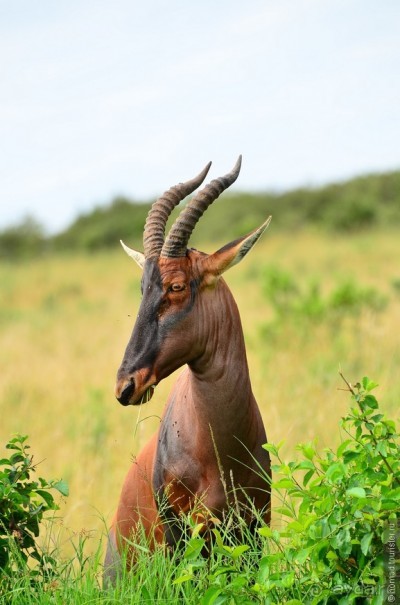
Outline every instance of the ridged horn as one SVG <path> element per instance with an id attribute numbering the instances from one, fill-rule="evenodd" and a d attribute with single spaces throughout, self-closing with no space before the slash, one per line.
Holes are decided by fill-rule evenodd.
<path id="1" fill-rule="evenodd" d="M 182 211 L 174 223 L 162 247 L 161 256 L 168 258 L 185 256 L 189 239 L 197 223 L 206 210 L 219 196 L 222 192 L 235 182 L 240 172 L 242 156 L 240 155 L 232 171 L 226 175 L 213 180 L 208 184 L 191 199 L 187 205 Z"/>
<path id="2" fill-rule="evenodd" d="M 205 178 L 211 165 L 210 161 L 201 172 L 197 176 L 190 180 L 172 187 L 154 202 L 148 214 L 145 224 L 143 237 L 144 253 L 146 259 L 151 258 L 158 258 L 162 249 L 165 237 L 165 228 L 168 218 L 175 207 L 188 195 L 201 185 Z"/>

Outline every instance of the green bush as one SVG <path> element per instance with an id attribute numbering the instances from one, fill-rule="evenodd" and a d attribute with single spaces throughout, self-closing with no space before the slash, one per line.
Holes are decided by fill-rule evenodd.
<path id="1" fill-rule="evenodd" d="M 348 280 L 338 285 L 331 294 L 328 303 L 329 308 L 333 310 L 344 310 L 358 312 L 361 307 L 365 307 L 377 311 L 382 310 L 386 304 L 386 298 L 373 288 L 368 287 L 366 288 L 360 286 L 353 280 Z"/>
<path id="2" fill-rule="evenodd" d="M 108 206 L 96 208 L 89 213 L 78 217 L 70 227 L 52 239 L 52 246 L 57 250 L 78 250 L 93 251 L 118 246 L 120 239 L 126 240 L 132 246 L 141 246 L 143 228 L 150 205 L 146 204 L 136 204 L 122 197 L 117 197 Z"/>
<path id="3" fill-rule="evenodd" d="M 251 603 L 299 605 L 305 604 L 346 605 L 353 603 L 381 604 L 388 595 L 400 595 L 400 585 L 387 584 L 388 572 L 385 562 L 385 545 L 397 535 L 400 549 L 400 443 L 395 423 L 380 413 L 377 400 L 371 392 L 378 385 L 364 377 L 360 384 L 352 386 L 346 382 L 352 401 L 351 410 L 341 422 L 344 439 L 336 450 L 328 449 L 319 454 L 314 442 L 302 444 L 297 447 L 302 456 L 300 460 L 285 462 L 280 455 L 281 445 L 264 445 L 275 459 L 272 488 L 282 504 L 273 512 L 273 527 L 262 526 L 257 532 L 264 543 L 258 545 L 247 533 L 241 543 L 233 542 L 229 531 L 214 529 L 215 542 L 210 560 L 206 566 L 201 554 L 205 541 L 200 535 L 201 525 L 195 527 L 184 554 L 184 565 L 178 571 L 174 583 L 191 585 L 198 592 L 201 605 L 228 603 Z M 275 527 L 277 514 L 284 519 L 280 528 Z"/>
<path id="4" fill-rule="evenodd" d="M 385 297 L 374 288 L 361 286 L 354 280 L 348 280 L 338 283 L 328 296 L 322 297 L 320 283 L 316 281 L 300 286 L 292 275 L 276 266 L 269 266 L 262 273 L 263 285 L 263 292 L 275 311 L 275 324 L 282 320 L 293 322 L 306 319 L 311 320 L 321 320 L 332 319 L 336 321 L 350 314 L 357 313 L 365 308 L 375 311 L 380 311 L 385 308 L 387 301 Z"/>
<path id="5" fill-rule="evenodd" d="M 15 583 L 18 578 L 29 576 L 32 584 L 46 580 L 55 572 L 56 561 L 41 549 L 37 541 L 44 514 L 49 511 L 54 511 L 59 508 L 50 490 L 55 490 L 64 496 L 68 495 L 68 487 L 64 481 L 48 481 L 42 478 L 33 481 L 31 476 L 36 470 L 32 457 L 28 453 L 29 447 L 26 436 L 17 435 L 6 444 L 6 449 L 13 451 L 9 458 L 0 459 L 0 594 L 9 589 Z"/>
<path id="6" fill-rule="evenodd" d="M 45 251 L 48 245 L 44 230 L 40 224 L 36 220 L 31 217 L 27 217 L 19 224 L 8 228 L 0 232 L 0 260 L 10 260 L 18 258 L 29 258 L 37 256 Z"/>
<path id="7" fill-rule="evenodd" d="M 260 592 L 283 595 L 290 583 L 299 602 L 344 604 L 356 602 L 356 597 L 371 597 L 371 604 L 383 603 L 385 579 L 385 549 L 391 526 L 398 535 L 398 514 L 400 510 L 400 456 L 399 437 L 394 423 L 379 412 L 377 399 L 370 392 L 378 385 L 365 378 L 353 387 L 346 382 L 354 405 L 341 423 L 345 438 L 336 451 L 326 450 L 322 455 L 318 453 L 314 443 L 308 443 L 297 446 L 303 457 L 300 461 L 285 462 L 280 458 L 280 446 L 268 445 L 264 446 L 278 459 L 273 467 L 276 477 L 272 486 L 278 493 L 282 504 L 277 510 L 287 521 L 282 531 L 261 528 L 259 532 L 276 546 L 275 550 L 260 561 L 260 572 L 264 582 L 259 584 Z M 286 569 L 286 580 L 282 585 L 282 569 Z"/>

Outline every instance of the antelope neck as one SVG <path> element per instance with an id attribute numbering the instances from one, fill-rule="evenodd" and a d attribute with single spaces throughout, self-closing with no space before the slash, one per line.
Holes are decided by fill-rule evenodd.
<path id="1" fill-rule="evenodd" d="M 228 425 L 241 423 L 244 430 L 249 410 L 255 403 L 251 387 L 243 334 L 239 313 L 233 297 L 224 281 L 220 279 L 215 294 L 217 298 L 212 309 L 207 308 L 207 298 L 203 303 L 202 315 L 203 320 L 201 340 L 204 344 L 202 355 L 189 365 L 190 369 L 189 380 L 193 404 L 198 412 L 198 416 L 207 419 L 207 423 L 217 426 L 221 425 L 224 430 L 228 430 Z"/>

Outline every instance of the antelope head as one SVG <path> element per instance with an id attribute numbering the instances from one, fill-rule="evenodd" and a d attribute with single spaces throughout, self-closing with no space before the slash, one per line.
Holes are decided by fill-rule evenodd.
<path id="1" fill-rule="evenodd" d="M 210 256 L 188 248 L 188 242 L 197 222 L 211 203 L 237 179 L 241 165 L 241 155 L 232 171 L 225 176 L 213 180 L 193 197 L 182 211 L 165 239 L 165 228 L 168 218 L 175 206 L 198 187 L 204 180 L 210 168 L 211 161 L 197 177 L 187 182 L 178 184 L 167 191 L 153 204 L 145 224 L 143 241 L 144 253 L 133 250 L 121 243 L 126 252 L 143 269 L 142 284 L 142 299 L 133 332 L 127 346 L 123 360 L 117 374 L 115 393 L 119 402 L 124 405 L 134 405 L 146 402 L 152 397 L 155 385 L 161 380 L 186 363 L 190 364 L 200 357 L 205 346 L 205 327 L 210 316 L 213 312 L 213 296 L 222 273 L 239 262 L 249 251 L 269 224 L 271 218 L 249 234 L 228 244 Z"/>

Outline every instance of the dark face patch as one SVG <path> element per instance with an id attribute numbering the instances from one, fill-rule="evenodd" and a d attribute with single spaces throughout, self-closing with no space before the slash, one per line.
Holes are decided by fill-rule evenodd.
<path id="1" fill-rule="evenodd" d="M 157 264 L 152 261 L 146 261 L 142 279 L 142 299 L 134 328 L 126 349 L 124 357 L 118 372 L 118 379 L 143 367 L 151 367 L 155 359 L 159 349 L 160 341 L 158 326 L 158 313 L 162 295 L 162 287 L 160 273 Z"/>
<path id="2" fill-rule="evenodd" d="M 147 369 L 149 378 L 152 373 L 155 362 L 159 356 L 166 339 L 176 325 L 192 310 L 195 300 L 195 296 L 197 289 L 197 284 L 195 280 L 189 281 L 183 272 L 181 272 L 179 281 L 170 278 L 167 270 L 162 277 L 157 261 L 147 260 L 145 264 L 142 280 L 142 298 L 136 322 L 121 365 L 118 371 L 117 379 L 122 380 L 140 370 Z"/>

